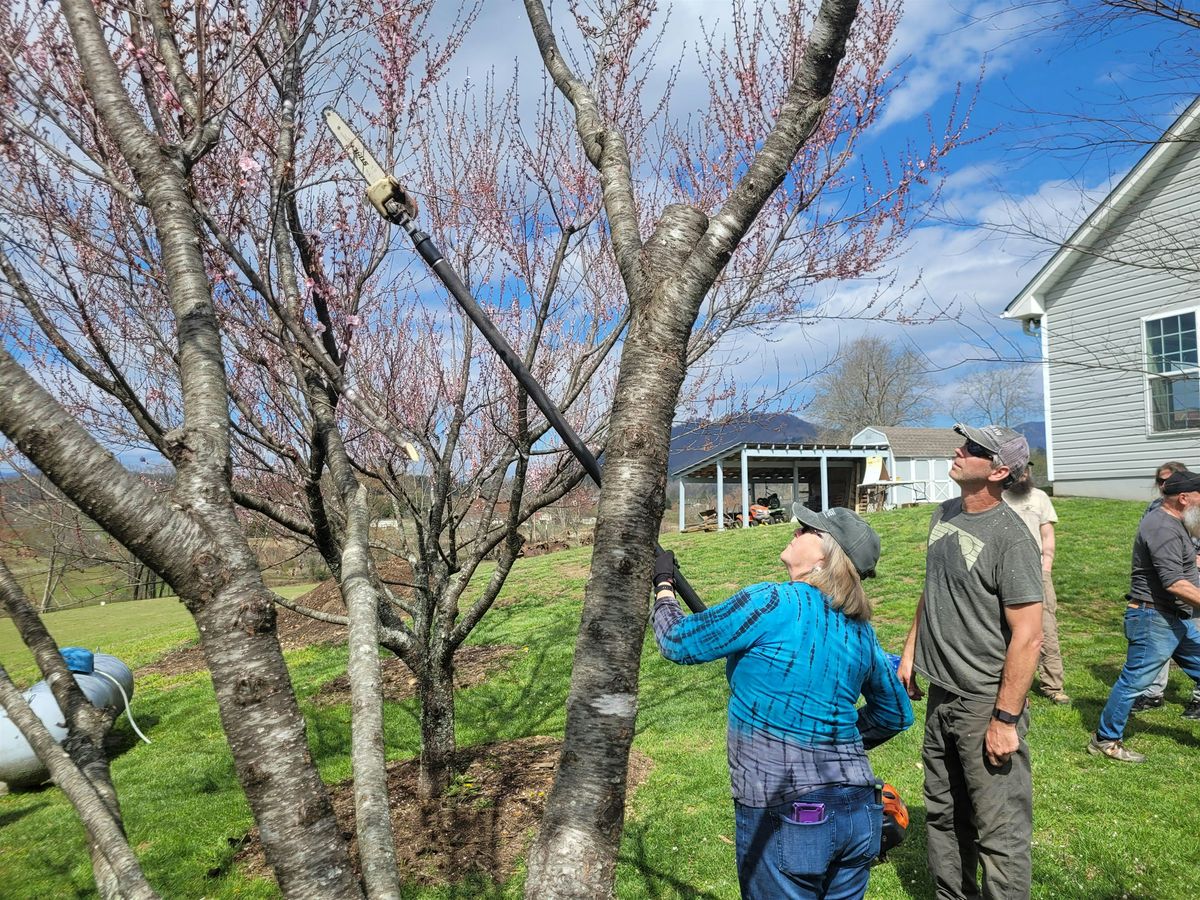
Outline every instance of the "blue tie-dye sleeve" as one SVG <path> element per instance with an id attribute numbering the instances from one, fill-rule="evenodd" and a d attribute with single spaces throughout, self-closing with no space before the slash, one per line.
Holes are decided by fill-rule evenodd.
<path id="1" fill-rule="evenodd" d="M 871 749 L 910 727 L 915 719 L 909 698 L 878 641 L 874 639 L 872 664 L 862 688 L 866 702 L 858 711 L 858 727 L 866 749 Z"/>
<path id="2" fill-rule="evenodd" d="M 701 612 L 685 616 L 674 599 L 661 599 L 656 602 L 652 614 L 655 636 L 662 655 L 675 663 L 690 664 L 712 661 L 749 648 L 768 631 L 767 621 L 779 605 L 776 585 L 764 583 L 746 588 L 719 604 Z"/>

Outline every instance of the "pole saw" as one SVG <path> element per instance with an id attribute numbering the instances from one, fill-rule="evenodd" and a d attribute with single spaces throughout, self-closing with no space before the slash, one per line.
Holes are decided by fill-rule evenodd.
<path id="1" fill-rule="evenodd" d="M 596 485 L 601 486 L 601 469 L 597 460 L 548 396 L 433 242 L 430 235 L 416 225 L 417 203 L 393 176 L 385 172 L 359 137 L 332 107 L 325 107 L 324 117 L 328 127 L 368 186 L 366 192 L 367 200 L 384 219 L 403 228 L 410 237 L 417 252 L 433 271 L 521 385 Z M 675 582 L 679 594 L 692 612 L 704 611 L 705 605 L 677 568 Z"/>

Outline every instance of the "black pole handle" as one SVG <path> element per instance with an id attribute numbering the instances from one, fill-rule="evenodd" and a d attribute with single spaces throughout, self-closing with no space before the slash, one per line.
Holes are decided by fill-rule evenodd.
<path id="1" fill-rule="evenodd" d="M 601 469 L 597 460 L 526 367 L 523 361 L 508 343 L 433 242 L 430 235 L 417 227 L 415 223 L 395 201 L 388 201 L 388 207 L 394 221 L 401 225 L 409 235 L 418 254 L 424 259 L 519 382 L 597 486 L 601 485 Z M 689 609 L 696 613 L 704 610 L 706 606 L 677 568 L 676 573 L 676 588 Z M 655 542 L 656 553 L 663 549 Z"/>

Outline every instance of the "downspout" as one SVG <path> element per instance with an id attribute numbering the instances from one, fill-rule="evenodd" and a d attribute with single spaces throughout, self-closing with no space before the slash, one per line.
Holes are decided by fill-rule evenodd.
<path id="1" fill-rule="evenodd" d="M 1043 402 L 1043 413 L 1046 447 L 1047 462 L 1046 479 L 1053 484 L 1055 480 L 1054 451 L 1051 407 L 1050 374 L 1049 334 L 1045 312 L 1040 317 L 1023 319 L 1023 331 L 1030 336 L 1036 335 L 1040 338 Z"/>

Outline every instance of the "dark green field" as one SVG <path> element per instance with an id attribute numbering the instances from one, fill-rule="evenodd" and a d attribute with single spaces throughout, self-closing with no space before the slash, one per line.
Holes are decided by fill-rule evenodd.
<path id="1" fill-rule="evenodd" d="M 1141 504 L 1061 499 L 1057 580 L 1070 707 L 1060 708 L 1035 697 L 1030 738 L 1035 768 L 1034 896 L 1042 898 L 1146 898 L 1189 900 L 1196 896 L 1200 808 L 1193 799 L 1193 776 L 1200 761 L 1200 725 L 1178 716 L 1189 686 L 1175 673 L 1165 708 L 1134 718 L 1127 738 L 1151 759 L 1136 769 L 1086 755 L 1087 738 L 1125 654 L 1121 626 L 1132 536 Z M 155 744 L 137 745 L 124 719 L 118 726 L 123 750 L 112 765 L 131 839 L 152 882 L 165 898 L 278 896 L 274 884 L 230 871 L 234 841 L 251 826 L 219 728 L 210 683 L 202 674 L 139 679 L 134 713 Z M 664 662 L 648 639 L 644 659 L 637 747 L 655 762 L 650 778 L 630 802 L 617 890 L 621 898 L 736 897 L 732 814 L 724 755 L 725 687 L 721 663 L 684 669 Z M 510 604 L 493 610 L 473 637 L 474 642 L 514 644 L 524 649 L 503 672 L 458 696 L 459 740 L 463 746 L 536 734 L 561 734 L 572 650 L 590 552 L 584 548 L 520 561 L 505 590 Z M 13 898 L 93 896 L 80 828 L 59 792 L 49 789 L 0 799 L 0 895 Z M 791 529 L 779 526 L 734 532 L 664 536 L 663 543 L 677 552 L 690 580 L 711 604 L 748 583 L 782 576 L 776 557 Z M 920 591 L 927 509 L 877 514 L 871 519 L 884 538 L 880 577 L 867 586 L 879 604 L 875 621 L 885 648 L 898 651 Z M 915 824 L 908 841 L 873 873 L 869 897 L 931 897 L 924 857 L 919 726 L 871 754 L 877 771 L 898 786 L 908 800 Z M 344 671 L 345 650 L 326 647 L 290 652 L 288 658 L 309 721 L 311 746 L 327 781 L 349 777 L 348 708 L 309 703 L 321 684 Z M 105 643 L 138 663 L 194 634 L 179 607 L 129 603 L 104 607 Z M 394 758 L 416 753 L 415 703 L 388 706 L 388 748 Z M 479 889 L 412 889 L 412 897 L 477 897 Z M 52 630 L 68 642 L 96 643 L 70 632 L 62 613 L 47 618 Z M 0 659 L 20 672 L 29 666 L 14 658 L 10 632 L 0 633 Z M 493 892 L 495 896 L 520 896 L 520 873 Z"/>

